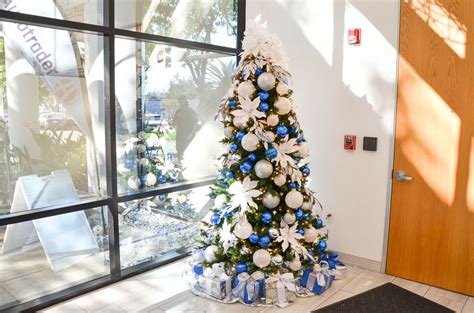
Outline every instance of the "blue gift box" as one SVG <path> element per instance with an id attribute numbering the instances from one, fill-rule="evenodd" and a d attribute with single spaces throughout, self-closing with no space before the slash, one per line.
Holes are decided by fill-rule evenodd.
<path id="1" fill-rule="evenodd" d="M 316 271 L 313 269 L 306 269 L 303 273 L 301 280 L 301 286 L 308 289 L 312 292 L 318 295 L 322 294 L 329 287 L 332 282 L 330 275 L 326 274 L 321 271 Z"/>
<path id="2" fill-rule="evenodd" d="M 265 280 L 263 276 L 261 277 L 254 275 L 250 276 L 248 273 L 244 272 L 237 276 L 232 284 L 233 292 L 234 296 L 239 298 L 246 304 L 253 304 L 254 302 L 258 302 L 260 298 L 264 297 L 265 285 Z"/>

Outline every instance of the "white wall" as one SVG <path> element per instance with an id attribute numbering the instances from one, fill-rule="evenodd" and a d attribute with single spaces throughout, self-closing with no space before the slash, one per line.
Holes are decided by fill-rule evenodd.
<path id="1" fill-rule="evenodd" d="M 388 187 L 391 169 L 391 146 L 396 98 L 396 66 L 398 41 L 399 9 L 399 0 L 247 0 L 247 20 L 260 14 L 268 23 L 268 28 L 282 40 L 288 56 L 292 75 L 298 116 L 311 148 L 312 187 L 327 211 L 333 214 L 330 229 L 330 249 L 379 262 L 382 261 L 387 200 L 389 196 Z M 346 34 L 349 27 L 362 27 L 362 45 L 348 47 Z M 362 151 L 362 136 L 378 137 L 378 152 Z M 357 134 L 357 150 L 352 152 L 343 150 L 343 134 Z"/>

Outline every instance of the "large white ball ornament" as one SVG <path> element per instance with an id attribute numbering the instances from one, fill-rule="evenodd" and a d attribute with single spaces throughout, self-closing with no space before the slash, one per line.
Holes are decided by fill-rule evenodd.
<path id="1" fill-rule="evenodd" d="M 302 209 L 307 211 L 311 211 L 313 206 L 311 201 L 304 201 L 301 207 Z"/>
<path id="2" fill-rule="evenodd" d="M 147 166 L 151 163 L 150 162 L 147 158 L 141 158 L 139 161 L 139 165 L 143 166 Z"/>
<path id="3" fill-rule="evenodd" d="M 318 232 L 315 228 L 311 226 L 312 227 L 306 228 L 304 230 L 304 238 L 305 242 L 311 243 L 315 241 L 316 240 L 318 236 Z"/>
<path id="4" fill-rule="evenodd" d="M 283 219 L 286 223 L 290 225 L 294 223 L 295 223 L 296 219 L 296 218 L 295 214 L 287 212 L 283 217 Z"/>
<path id="5" fill-rule="evenodd" d="M 148 173 L 146 176 L 145 180 L 145 184 L 150 187 L 150 186 L 154 186 L 157 182 L 157 178 L 155 174 L 151 173 Z"/>
<path id="6" fill-rule="evenodd" d="M 280 201 L 280 197 L 277 195 L 273 195 L 269 192 L 265 192 L 267 193 L 264 193 L 262 198 L 262 202 L 264 205 L 266 207 L 270 209 L 276 208 L 279 205 Z"/>
<path id="7" fill-rule="evenodd" d="M 252 82 L 248 81 L 247 81 L 240 83 L 237 90 L 239 96 L 246 97 L 250 97 L 255 91 L 255 87 Z"/>
<path id="8" fill-rule="evenodd" d="M 239 129 L 243 129 L 243 128 L 247 127 L 247 122 L 244 122 L 238 119 L 235 119 L 235 117 L 232 121 L 233 125 Z"/>
<path id="9" fill-rule="evenodd" d="M 285 97 L 278 97 L 278 98 L 274 105 L 277 108 L 279 116 L 280 115 L 284 115 L 288 114 L 291 110 L 292 109 L 292 105 L 289 99 Z"/>
<path id="10" fill-rule="evenodd" d="M 284 95 L 288 94 L 288 92 L 289 90 L 287 85 L 283 83 L 279 83 L 276 88 L 277 93 L 280 95 Z"/>
<path id="11" fill-rule="evenodd" d="M 224 128 L 224 133 L 225 137 L 230 139 L 233 138 L 234 134 L 233 135 L 234 128 L 229 126 L 229 127 Z"/>
<path id="12" fill-rule="evenodd" d="M 303 203 L 303 196 L 300 192 L 295 190 L 291 190 L 291 191 L 287 193 L 285 197 L 285 201 L 286 205 L 290 208 L 295 209 L 300 208 Z"/>
<path id="13" fill-rule="evenodd" d="M 214 200 L 214 207 L 217 208 L 221 208 L 226 203 L 228 199 L 226 195 L 223 194 L 218 194 Z"/>
<path id="14" fill-rule="evenodd" d="M 275 126 L 279 123 L 279 119 L 277 115 L 276 114 L 272 114 L 267 117 L 267 122 L 269 126 Z"/>
<path id="15" fill-rule="evenodd" d="M 260 89 L 267 91 L 273 89 L 275 85 L 276 80 L 274 75 L 270 73 L 263 73 L 258 76 L 257 83 Z"/>
<path id="16" fill-rule="evenodd" d="M 234 229 L 234 233 L 238 238 L 243 239 L 247 239 L 252 234 L 253 230 L 252 225 L 246 220 L 248 219 L 243 219 L 241 222 L 236 225 Z"/>
<path id="17" fill-rule="evenodd" d="M 296 258 L 295 258 L 290 262 L 289 263 L 289 268 L 293 271 L 297 271 L 301 269 L 301 265 L 302 266 L 300 261 Z"/>
<path id="18" fill-rule="evenodd" d="M 270 177 L 273 172 L 273 167 L 271 163 L 269 161 L 265 160 L 259 160 L 255 165 L 255 172 L 258 177 L 264 179 L 262 178 L 266 178 Z"/>
<path id="19" fill-rule="evenodd" d="M 118 172 L 123 175 L 127 174 L 131 171 L 123 164 L 119 164 L 117 168 Z"/>
<path id="20" fill-rule="evenodd" d="M 258 249 L 253 255 L 253 262 L 257 267 L 262 268 L 263 268 L 269 265 L 271 261 L 271 257 L 270 253 L 266 250 L 262 249 Z"/>
<path id="21" fill-rule="evenodd" d="M 204 252 L 204 257 L 207 262 L 213 262 L 216 260 L 216 256 L 215 255 L 218 251 L 218 247 L 214 245 L 211 245 L 206 248 Z"/>
<path id="22" fill-rule="evenodd" d="M 135 190 L 140 188 L 141 183 L 140 180 L 137 176 L 132 176 L 128 179 L 127 183 L 129 187 L 130 188 Z"/>
<path id="23" fill-rule="evenodd" d="M 258 138 L 255 134 L 251 133 L 247 133 L 242 139 L 241 143 L 244 150 L 251 152 L 256 150 L 259 143 L 259 139 Z"/>
<path id="24" fill-rule="evenodd" d="M 284 174 L 281 174 L 277 175 L 274 179 L 275 186 L 276 185 L 280 187 L 283 186 L 286 182 L 286 176 Z"/>

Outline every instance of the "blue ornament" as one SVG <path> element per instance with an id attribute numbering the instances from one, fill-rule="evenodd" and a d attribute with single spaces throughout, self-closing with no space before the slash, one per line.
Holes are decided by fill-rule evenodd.
<path id="1" fill-rule="evenodd" d="M 310 174 L 310 170 L 309 167 L 305 166 L 301 169 L 303 173 L 309 175 Z"/>
<path id="2" fill-rule="evenodd" d="M 245 79 L 245 73 L 243 72 L 241 72 L 241 78 L 244 79 Z"/>
<path id="3" fill-rule="evenodd" d="M 292 134 L 296 134 L 297 132 L 297 128 L 295 126 L 291 126 L 289 130 L 289 133 Z"/>
<path id="4" fill-rule="evenodd" d="M 276 149 L 275 148 L 271 148 L 267 150 L 266 150 L 265 154 L 267 158 L 272 159 L 276 157 L 278 153 Z"/>
<path id="5" fill-rule="evenodd" d="M 266 101 L 269 97 L 269 95 L 267 91 L 262 91 L 258 93 L 258 95 L 262 101 Z"/>
<path id="6" fill-rule="evenodd" d="M 319 250 L 320 252 L 321 250 L 321 252 L 326 250 L 327 248 L 327 242 L 324 240 L 320 240 L 317 245 Z"/>
<path id="7" fill-rule="evenodd" d="M 161 201 L 165 201 L 166 200 L 166 196 L 164 195 L 159 195 L 159 200 Z M 214 196 L 215 198 L 215 195 Z M 212 196 L 211 197 L 212 199 Z"/>
<path id="8" fill-rule="evenodd" d="M 224 186 L 228 186 L 228 183 L 223 179 L 221 179 L 220 178 L 219 183 Z"/>
<path id="9" fill-rule="evenodd" d="M 261 237 L 260 238 L 258 241 L 259 246 L 264 247 L 268 246 L 270 242 L 270 240 L 269 236 L 265 235 Z"/>
<path id="10" fill-rule="evenodd" d="M 219 214 L 215 213 L 211 216 L 210 222 L 211 221 L 212 224 L 216 225 L 220 223 L 221 218 Z"/>
<path id="11" fill-rule="evenodd" d="M 243 173 L 247 174 L 248 172 L 249 174 L 252 169 L 252 164 L 248 162 L 244 162 L 240 167 L 240 169 Z"/>
<path id="12" fill-rule="evenodd" d="M 129 159 L 125 159 L 124 162 L 125 167 L 129 169 L 133 168 L 134 166 L 135 164 L 136 166 L 136 161 Z"/>
<path id="13" fill-rule="evenodd" d="M 288 130 L 286 126 L 281 125 L 277 127 L 276 131 L 277 135 L 281 136 L 279 137 L 284 137 L 288 134 Z"/>
<path id="14" fill-rule="evenodd" d="M 253 244 L 257 243 L 259 240 L 260 239 L 258 235 L 254 233 L 252 233 L 249 237 L 249 242 Z"/>
<path id="15" fill-rule="evenodd" d="M 299 228 L 299 230 L 298 228 L 296 232 L 300 234 L 300 235 L 304 235 L 304 229 L 303 228 Z"/>
<path id="16" fill-rule="evenodd" d="M 308 214 L 304 214 L 306 215 L 303 215 L 303 219 L 306 220 L 310 220 L 310 216 Z"/>
<path id="17" fill-rule="evenodd" d="M 243 273 L 248 271 L 248 265 L 245 263 L 238 263 L 236 266 L 236 272 L 239 273 Z"/>
<path id="18" fill-rule="evenodd" d="M 258 76 L 262 73 L 263 73 L 263 70 L 261 68 L 257 68 L 254 73 L 257 77 Z"/>
<path id="19" fill-rule="evenodd" d="M 269 109 L 269 105 L 265 102 L 261 102 L 259 106 L 260 110 L 264 112 L 268 110 Z"/>
<path id="20" fill-rule="evenodd" d="M 245 132 L 240 130 L 240 131 L 237 132 L 235 136 L 235 139 L 240 142 L 245 135 L 246 134 Z"/>
<path id="21" fill-rule="evenodd" d="M 318 229 L 323 227 L 323 223 L 322 219 L 316 219 L 315 225 L 317 229 Z"/>
<path id="22" fill-rule="evenodd" d="M 200 264 L 196 264 L 193 266 L 193 270 L 196 276 L 198 276 L 202 275 L 204 270 L 203 271 L 203 267 L 202 264 L 198 263 Z"/>
<path id="23" fill-rule="evenodd" d="M 228 170 L 225 174 L 225 177 L 228 179 L 232 179 L 234 176 L 233 172 L 229 170 L 229 172 Z"/>
<path id="24" fill-rule="evenodd" d="M 298 142 L 296 143 L 301 143 L 303 140 L 304 139 L 300 136 L 298 136 L 296 140 Z"/>
<path id="25" fill-rule="evenodd" d="M 296 188 L 297 186 L 295 182 L 291 182 L 288 186 L 290 188 Z"/>
<path id="26" fill-rule="evenodd" d="M 257 158 L 255 154 L 252 153 L 248 155 L 248 160 L 251 162 L 256 162 Z"/>
<path id="27" fill-rule="evenodd" d="M 295 215 L 297 219 L 301 219 L 303 217 L 304 213 L 301 209 L 297 209 L 295 212 Z"/>
<path id="28" fill-rule="evenodd" d="M 229 101 L 229 105 L 231 109 L 235 109 L 237 107 L 238 101 L 235 99 L 231 99 L 233 100 Z"/>
<path id="29" fill-rule="evenodd" d="M 238 145 L 236 143 L 232 143 L 230 146 L 230 151 L 232 152 L 236 152 L 238 149 Z"/>
<path id="30" fill-rule="evenodd" d="M 267 211 L 263 213 L 261 217 L 261 221 L 266 224 L 267 224 L 271 223 L 272 219 L 272 215 L 271 212 Z"/>
<path id="31" fill-rule="evenodd" d="M 166 176 L 162 175 L 158 176 L 158 181 L 161 183 L 165 183 L 167 180 Z"/>

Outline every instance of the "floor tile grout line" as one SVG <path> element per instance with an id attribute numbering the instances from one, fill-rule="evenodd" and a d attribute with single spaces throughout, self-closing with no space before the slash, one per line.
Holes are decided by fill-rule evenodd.
<path id="1" fill-rule="evenodd" d="M 463 305 L 460 310 L 461 313 L 462 313 L 462 310 L 463 312 L 465 305 L 466 307 L 467 302 L 469 299 L 469 297 L 466 297 L 466 298 Z"/>

